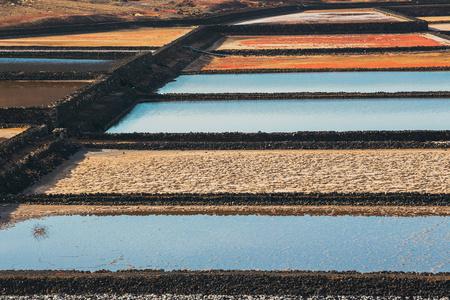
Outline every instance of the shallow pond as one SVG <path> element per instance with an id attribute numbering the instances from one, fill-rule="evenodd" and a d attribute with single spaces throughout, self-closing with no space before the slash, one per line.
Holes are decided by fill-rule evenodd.
<path id="1" fill-rule="evenodd" d="M 86 59 L 62 59 L 40 58 L 0 58 L 0 71 L 18 71 L 29 72 L 38 71 L 73 72 L 96 71 L 107 70 L 115 65 L 120 61 L 108 60 Z"/>
<path id="2" fill-rule="evenodd" d="M 7 107 L 18 107 L 45 106 L 50 104 L 88 84 L 91 81 L 0 81 L 0 107 L 6 108 Z"/>
<path id="3" fill-rule="evenodd" d="M 371 93 L 375 92 L 446 91 L 450 91 L 450 72 L 446 71 L 439 72 L 330 72 L 308 73 L 290 73 L 246 74 L 192 75 L 182 75 L 166 85 L 157 92 L 162 94 L 173 93 L 272 93 L 295 92 L 356 92 Z"/>
<path id="4" fill-rule="evenodd" d="M 282 270 L 286 269 L 315 270 L 354 270 L 365 272 L 386 270 L 399 271 L 410 271 L 449 272 L 449 238 L 448 217 L 399 217 L 309 216 L 211 216 L 204 215 L 178 216 L 150 215 L 143 216 L 58 216 L 21 222 L 12 227 L 0 231 L 0 269 L 37 269 L 117 270 L 130 268 L 181 269 L 203 270 L 208 269 L 239 269 Z"/>
<path id="5" fill-rule="evenodd" d="M 354 100 L 279 100 L 211 101 L 140 103 L 125 117 L 116 125 L 109 129 L 107 133 L 158 132 L 259 132 L 332 131 L 372 130 L 450 130 L 450 99 L 356 99 Z"/>

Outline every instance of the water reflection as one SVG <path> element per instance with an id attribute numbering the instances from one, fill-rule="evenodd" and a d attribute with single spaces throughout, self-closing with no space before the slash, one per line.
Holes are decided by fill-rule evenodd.
<path id="1" fill-rule="evenodd" d="M 76 90 L 88 84 L 91 81 L 0 81 L 0 108 L 15 107 L 47 106 L 63 97 L 72 93 Z"/>
<path id="2" fill-rule="evenodd" d="M 43 58 L 0 58 L 0 71 L 22 71 L 26 72 L 43 71 L 79 72 L 88 71 L 98 71 L 105 70 L 114 66 L 121 61 L 92 59 L 65 59 Z"/>
<path id="3" fill-rule="evenodd" d="M 308 270 L 354 270 L 365 272 L 388 270 L 396 271 L 441 272 L 450 272 L 448 262 L 449 230 L 447 217 L 394 217 L 310 216 L 208 216 L 203 215 L 175 216 L 70 216 L 49 217 L 38 222 L 53 232 L 48 238 L 38 241 L 29 233 L 37 221 L 31 220 L 20 223 L 13 227 L 0 231 L 0 269 L 41 269 L 116 270 L 132 268 L 179 269 L 250 269 L 273 270 L 295 269 Z"/>
<path id="4" fill-rule="evenodd" d="M 306 73 L 230 74 L 200 75 L 186 75 L 180 76 L 162 88 L 158 92 L 162 94 L 171 93 L 272 93 L 295 92 L 360 92 L 364 93 L 385 92 L 406 92 L 415 91 L 419 92 L 434 91 L 450 91 L 450 71 L 438 71 L 436 72 L 330 72 Z"/>
<path id="5" fill-rule="evenodd" d="M 116 125 L 109 129 L 107 133 L 158 132 L 259 132 L 332 131 L 374 130 L 445 130 L 450 129 L 450 101 L 446 99 L 356 99 L 354 100 L 312 100 L 214 101 L 144 103 L 138 105 L 123 119 Z"/>

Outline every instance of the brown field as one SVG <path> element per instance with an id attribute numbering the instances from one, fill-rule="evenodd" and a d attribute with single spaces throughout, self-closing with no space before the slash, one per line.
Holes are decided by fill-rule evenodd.
<path id="1" fill-rule="evenodd" d="M 299 24 L 304 23 L 308 24 L 313 23 L 346 23 L 369 22 L 394 22 L 405 21 L 405 19 L 395 17 L 384 14 L 380 12 L 369 9 L 336 9 L 334 10 L 313 10 L 299 13 L 277 16 L 257 19 L 234 23 L 236 25 L 265 24 L 271 23 L 286 24 Z"/>
<path id="2" fill-rule="evenodd" d="M 392 53 L 376 54 L 354 55 L 324 55 L 302 56 L 234 56 L 219 57 L 203 56 L 187 67 L 185 71 L 227 70 L 260 69 L 354 69 L 352 68 L 365 69 L 410 68 L 439 67 L 450 67 L 450 51 L 444 52 L 408 53 Z"/>
<path id="3" fill-rule="evenodd" d="M 25 191 L 27 193 L 76 193 L 195 193 L 246 192 L 250 193 L 285 192 L 340 192 L 344 193 L 359 192 L 409 192 L 450 193 L 450 151 L 442 150 L 294 150 L 264 151 L 146 151 L 94 150 L 79 152 L 40 182 Z"/>
<path id="4" fill-rule="evenodd" d="M 342 48 L 376 48 L 399 47 L 436 46 L 450 45 L 450 40 L 442 38 L 429 34 L 347 34 L 343 35 L 308 35 L 264 36 L 228 36 L 219 40 L 212 48 L 216 50 L 247 50 L 270 49 L 321 49 L 325 48 L 329 49 Z"/>
<path id="5" fill-rule="evenodd" d="M 450 31 L 450 21 L 449 23 L 437 24 L 429 25 L 429 29 L 439 31 Z"/>
<path id="6" fill-rule="evenodd" d="M 15 107 L 47 106 L 63 97 L 72 93 L 92 81 L 0 81 L 0 108 Z"/>
<path id="7" fill-rule="evenodd" d="M 0 128 L 0 142 L 1 142 L 10 138 L 18 134 L 19 134 L 29 128 L 25 127 L 21 127 L 19 128 Z"/>
<path id="8" fill-rule="evenodd" d="M 0 40 L 0 46 L 49 46 L 72 47 L 107 47 L 122 46 L 137 47 L 141 46 L 158 47 L 165 45 L 194 29 L 195 27 L 154 28 L 144 27 L 141 28 L 94 33 L 64 35 L 8 39 Z"/>

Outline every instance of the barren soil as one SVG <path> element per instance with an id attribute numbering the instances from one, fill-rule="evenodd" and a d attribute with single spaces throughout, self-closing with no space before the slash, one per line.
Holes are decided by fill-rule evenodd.
<path id="1" fill-rule="evenodd" d="M 185 71 L 214 70 L 265 69 L 351 69 L 355 68 L 362 69 L 412 68 L 435 67 L 450 67 L 450 51 L 446 52 L 408 53 L 392 53 L 378 54 L 356 55 L 325 55 L 303 56 L 235 56 L 217 57 L 203 56 L 187 67 Z"/>
<path id="2" fill-rule="evenodd" d="M 351 3 L 358 2 L 362 0 L 307 0 L 303 1 L 293 0 L 211 0 L 207 1 L 201 0 L 145 0 L 133 1 L 109 0 L 0 0 L 0 27 L 21 27 L 54 26 L 72 24 L 88 24 L 102 22 L 140 20 L 144 18 L 169 19 L 200 17 L 219 13 L 236 11 L 248 9 L 288 5 L 318 3 Z M 379 0 L 367 0 L 364 2 L 386 2 Z M 392 0 L 388 2 L 396 2 Z"/>
<path id="3" fill-rule="evenodd" d="M 100 150 L 96 151 L 81 151 L 40 182 L 25 191 L 27 193 L 47 193 L 51 194 L 78 193 L 214 193 L 226 192 L 239 193 L 303 192 L 307 193 L 320 192 L 340 192 L 344 193 L 359 192 L 405 192 L 450 193 L 450 151 L 442 150 L 285 150 L 275 151 L 139 151 Z"/>
<path id="4" fill-rule="evenodd" d="M 144 46 L 153 47 L 159 47 L 169 43 L 174 40 L 182 36 L 195 28 L 195 27 L 154 28 L 144 27 L 130 30 L 118 30 L 105 32 L 80 34 L 64 35 L 36 37 L 13 39 L 6 39 L 0 40 L 0 46 L 51 46 L 74 47 L 115 47 L 113 46 L 134 47 Z"/>
<path id="5" fill-rule="evenodd" d="M 100 216 L 129 215 L 196 215 L 200 214 L 209 215 L 259 215 L 282 216 L 319 215 L 338 216 L 344 215 L 359 216 L 388 216 L 403 217 L 426 216 L 450 216 L 450 207 L 444 207 L 418 206 L 413 207 L 375 206 L 361 206 L 357 207 L 351 206 L 141 206 L 103 206 L 81 205 L 48 205 L 4 204 L 0 206 L 0 229 L 8 227 L 15 223 L 31 219 L 37 219 L 50 216 L 67 215 L 96 215 Z"/>
<path id="6" fill-rule="evenodd" d="M 293 35 L 281 36 L 230 36 L 223 38 L 216 43 L 212 48 L 217 50 L 242 49 L 317 49 L 326 48 L 330 49 L 337 48 L 376 48 L 399 47 L 436 46 L 450 45 L 450 41 L 430 34 L 346 34 L 344 35 L 301 35 L 297 36 Z"/>
<path id="7" fill-rule="evenodd" d="M 28 129 L 27 127 L 22 127 L 20 128 L 0 128 L 0 142 L 1 142 L 10 138 Z"/>
<path id="8" fill-rule="evenodd" d="M 336 10 L 314 10 L 298 13 L 257 19 L 235 23 L 235 25 L 265 24 L 270 23 L 288 24 L 307 23 L 346 23 L 369 22 L 398 22 L 405 21 L 404 19 L 391 16 L 369 9 L 338 9 Z"/>

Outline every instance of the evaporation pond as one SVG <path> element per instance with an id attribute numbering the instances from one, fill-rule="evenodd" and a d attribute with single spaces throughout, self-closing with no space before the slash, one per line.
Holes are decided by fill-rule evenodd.
<path id="1" fill-rule="evenodd" d="M 450 99 L 353 99 L 351 100 L 263 100 L 217 101 L 169 102 L 143 103 L 139 104 L 116 125 L 110 128 L 106 133 L 161 132 L 175 132 L 179 133 L 192 132 L 259 132 L 332 131 L 374 130 L 450 130 Z"/>
<path id="2" fill-rule="evenodd" d="M 279 73 L 257 74 L 226 74 L 204 75 L 182 75 L 166 85 L 157 92 L 162 94 L 173 93 L 272 93 L 295 92 L 354 92 L 371 93 L 375 92 L 444 91 L 450 91 L 450 71 L 437 71 L 435 72 L 327 72 L 305 73 Z"/>
<path id="3" fill-rule="evenodd" d="M 19 107 L 46 106 L 52 103 L 82 87 L 88 84 L 91 81 L 0 81 L 0 108 L 15 107 Z"/>
<path id="4" fill-rule="evenodd" d="M 373 217 L 351 216 L 218 216 L 196 215 L 183 216 L 149 215 L 145 216 L 56 216 L 38 220 L 27 220 L 0 231 L 0 269 L 30 270 L 55 269 L 96 270 L 102 269 L 113 270 L 136 268 L 173 270 L 180 269 L 204 270 L 208 269 L 277 270 L 291 269 L 308 270 L 354 270 L 364 272 L 388 270 L 397 271 L 438 272 L 450 272 L 448 217 Z"/>
<path id="5" fill-rule="evenodd" d="M 41 58 L 0 58 L 0 71 L 13 71 L 34 72 L 43 71 L 66 72 L 78 72 L 97 71 L 106 70 L 116 65 L 120 61 L 108 60 L 86 59 L 63 59 Z"/>

